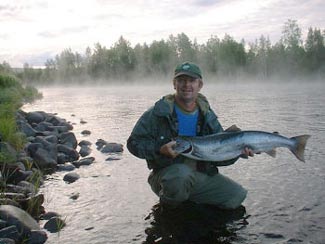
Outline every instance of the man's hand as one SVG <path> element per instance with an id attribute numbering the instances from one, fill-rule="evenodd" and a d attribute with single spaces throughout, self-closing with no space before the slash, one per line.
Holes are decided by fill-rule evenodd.
<path id="1" fill-rule="evenodd" d="M 161 154 L 171 158 L 173 158 L 177 157 L 178 153 L 173 150 L 173 148 L 176 144 L 176 141 L 171 141 L 165 144 L 160 148 L 160 152 Z"/>
<path id="2" fill-rule="evenodd" d="M 245 147 L 242 151 L 241 157 L 246 159 L 250 156 L 253 157 L 254 155 L 254 154 L 253 150 L 247 147 Z"/>

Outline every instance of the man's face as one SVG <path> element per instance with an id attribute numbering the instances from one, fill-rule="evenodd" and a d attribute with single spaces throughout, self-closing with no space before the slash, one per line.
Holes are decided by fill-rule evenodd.
<path id="1" fill-rule="evenodd" d="M 176 91 L 176 96 L 181 100 L 184 102 L 192 102 L 196 100 L 198 93 L 201 89 L 203 85 L 203 83 L 201 79 L 191 77 L 186 75 L 182 75 L 174 79 L 174 88 Z"/>

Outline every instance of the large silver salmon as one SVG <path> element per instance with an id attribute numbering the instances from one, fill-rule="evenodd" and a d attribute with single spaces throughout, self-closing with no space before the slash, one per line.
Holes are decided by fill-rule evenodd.
<path id="1" fill-rule="evenodd" d="M 290 138 L 282 136 L 277 133 L 271 133 L 260 131 L 240 131 L 238 132 L 226 132 L 214 134 L 206 136 L 188 137 L 176 137 L 176 145 L 174 148 L 175 151 L 187 157 L 198 160 L 207 161 L 221 161 L 233 159 L 241 155 L 244 148 L 247 147 L 251 149 L 254 153 L 258 153 L 265 152 L 274 157 L 275 157 L 275 148 L 280 147 L 287 147 L 299 160 L 304 162 L 304 152 L 306 143 L 310 135 L 303 135 Z"/>

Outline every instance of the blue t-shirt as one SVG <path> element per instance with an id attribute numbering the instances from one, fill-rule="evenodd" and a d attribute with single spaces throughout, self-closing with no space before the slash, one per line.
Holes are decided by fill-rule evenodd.
<path id="1" fill-rule="evenodd" d="M 175 104 L 175 106 L 174 106 L 178 121 L 178 135 L 183 136 L 196 136 L 197 130 L 197 124 L 198 120 L 199 110 L 197 109 L 193 112 L 190 113 L 186 112 L 179 107 Z"/>

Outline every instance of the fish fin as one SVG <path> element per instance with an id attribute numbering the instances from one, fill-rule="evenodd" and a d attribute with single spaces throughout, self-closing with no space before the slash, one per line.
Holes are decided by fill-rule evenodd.
<path id="1" fill-rule="evenodd" d="M 294 148 L 290 148 L 291 151 L 300 161 L 305 162 L 304 155 L 304 153 L 307 141 L 310 137 L 310 135 L 300 135 L 302 136 L 298 136 L 290 138 L 296 141 L 295 147 Z"/>
<path id="2" fill-rule="evenodd" d="M 276 157 L 276 151 L 277 150 L 273 149 L 269 151 L 264 152 L 266 153 L 270 156 L 274 158 Z"/>

